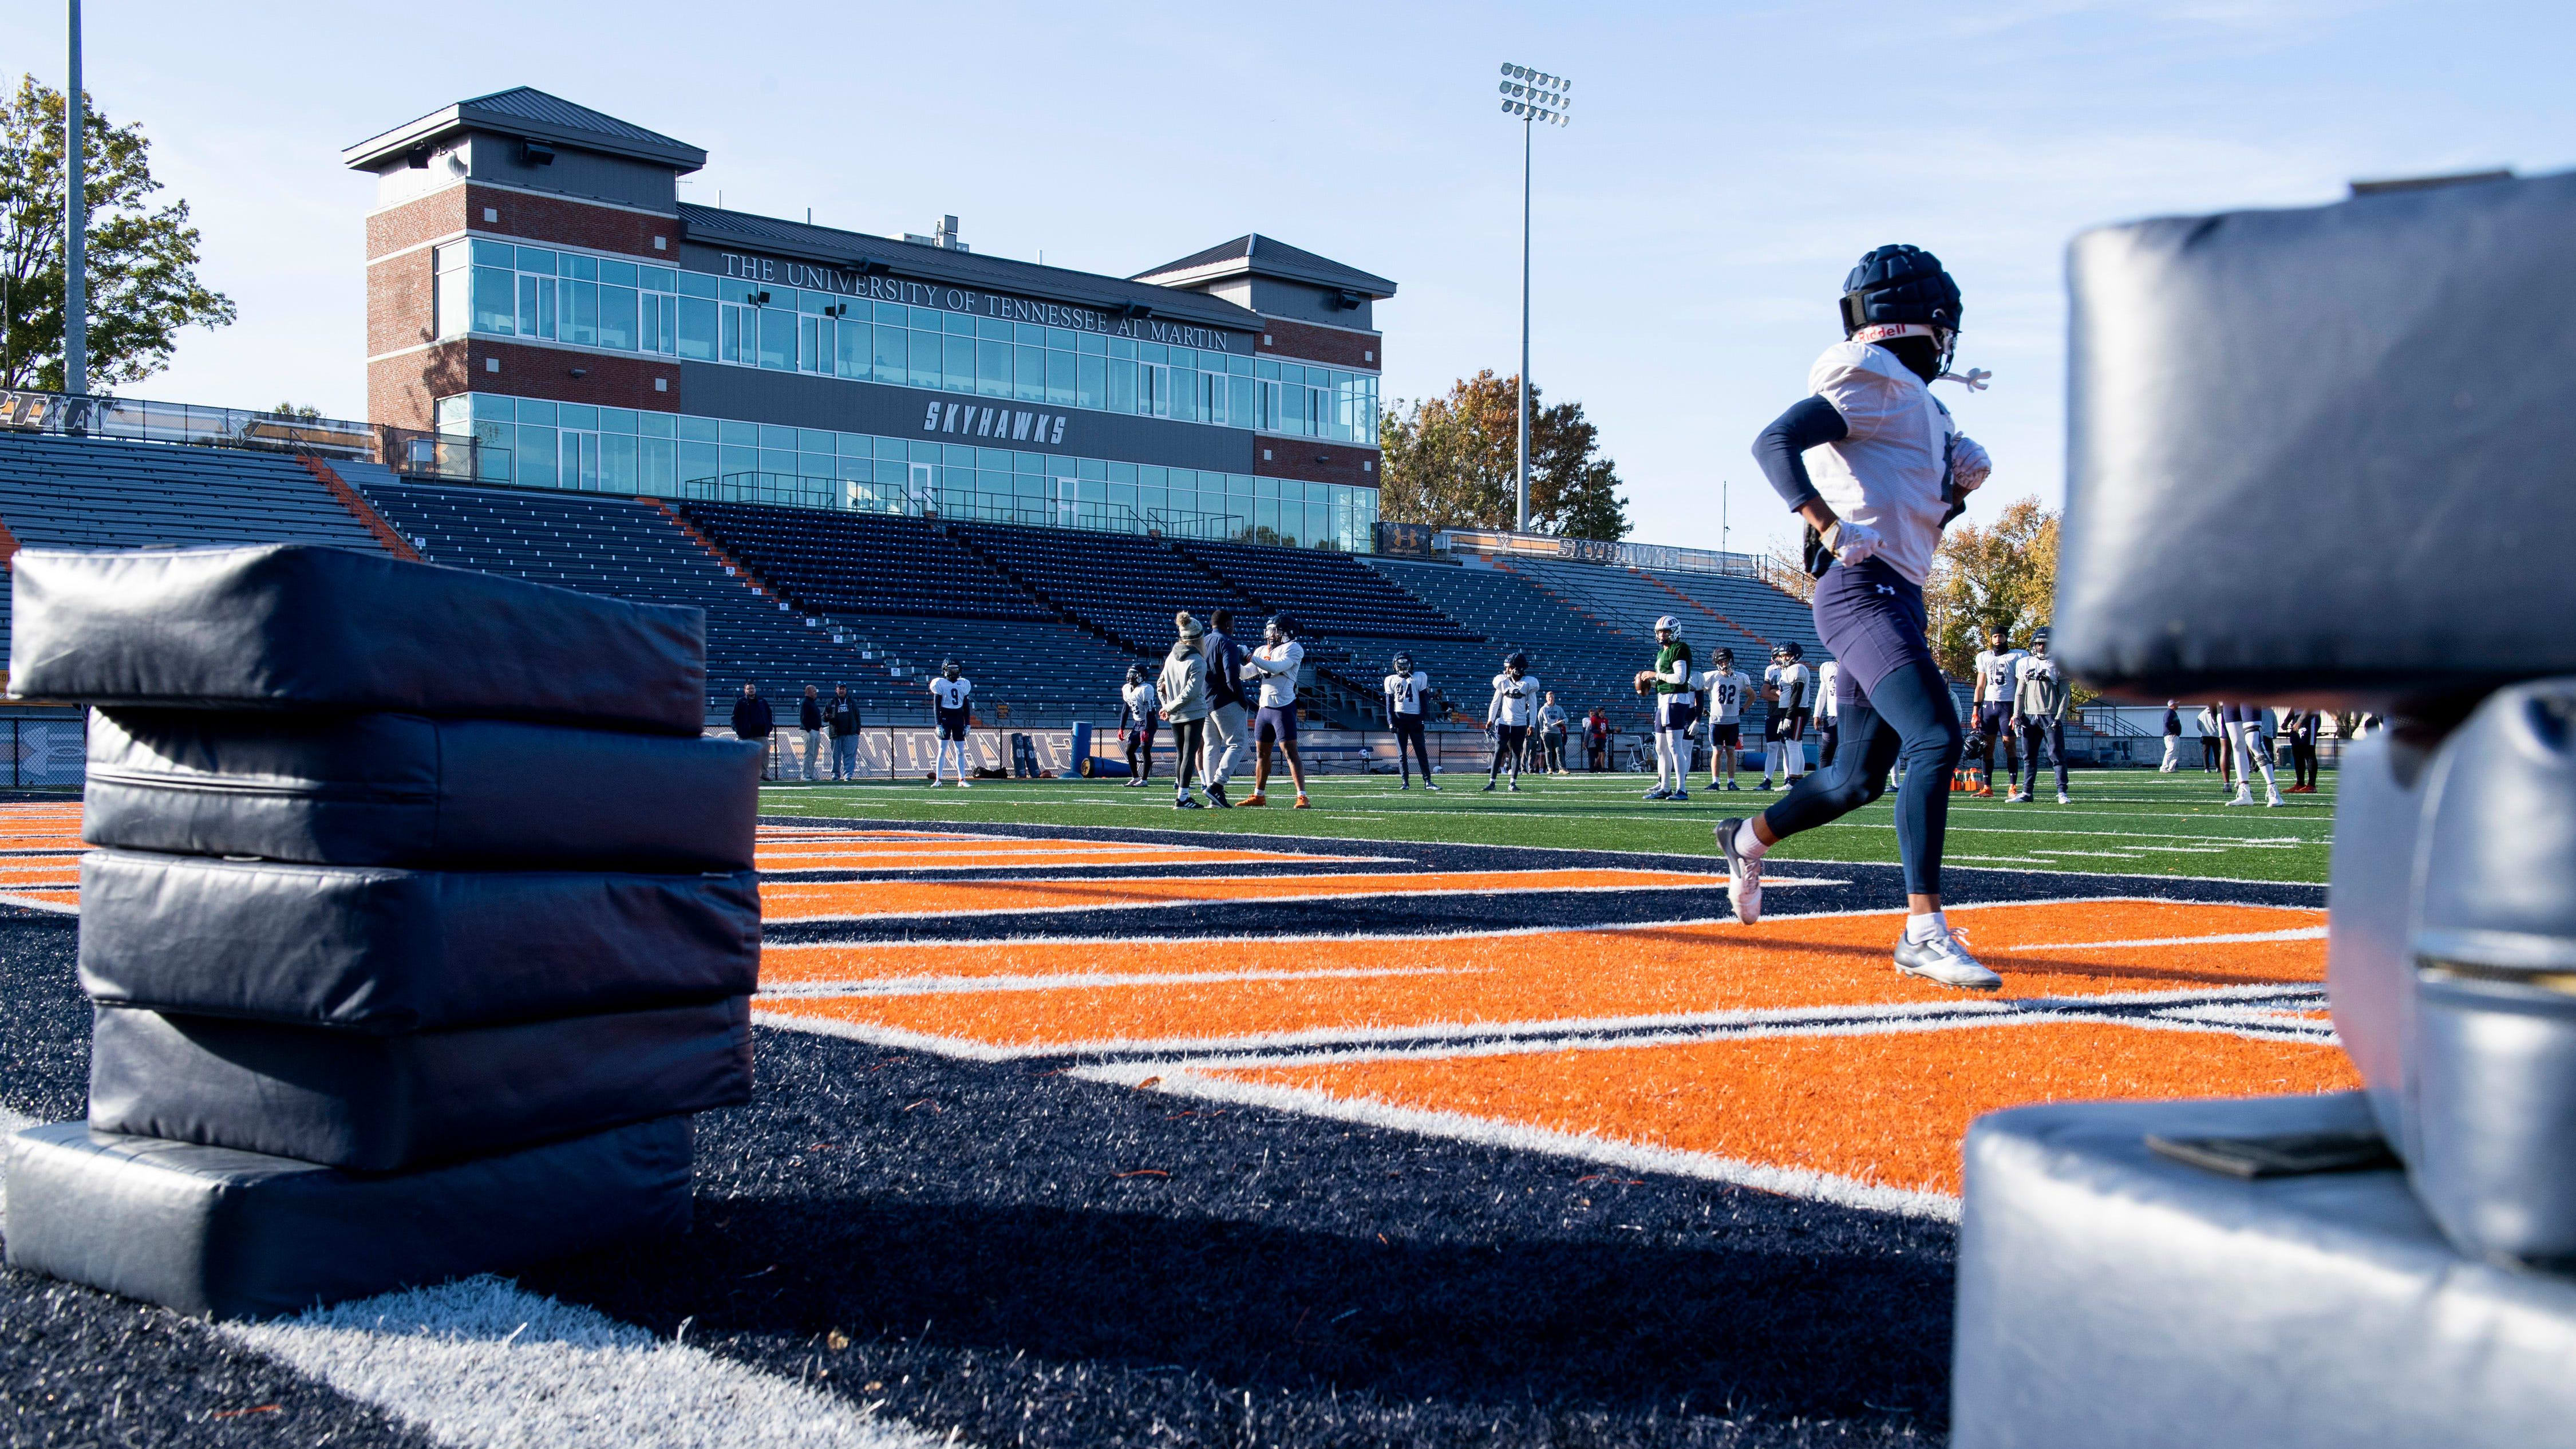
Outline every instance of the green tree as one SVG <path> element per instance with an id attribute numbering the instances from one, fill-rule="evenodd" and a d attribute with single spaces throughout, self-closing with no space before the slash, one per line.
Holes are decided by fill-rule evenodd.
<path id="1" fill-rule="evenodd" d="M 87 209 L 87 385 L 99 393 L 142 379 L 166 366 L 182 327 L 223 326 L 236 319 L 234 302 L 204 286 L 196 276 L 199 236 L 183 200 L 155 207 L 146 139 L 137 125 L 117 127 L 92 102 L 85 106 L 83 174 Z M 66 187 L 64 95 L 28 76 L 0 109 L 0 295 L 0 386 L 60 390 L 64 379 Z"/>
<path id="2" fill-rule="evenodd" d="M 1381 420 L 1381 445 L 1385 454 L 1379 516 L 1389 521 L 1444 527 L 1511 528 L 1515 522 L 1517 379 L 1486 370 L 1457 382 L 1446 396 L 1407 403 L 1398 399 Z M 1546 406 L 1538 387 L 1531 387 L 1531 525 L 1534 530 L 1584 539 L 1617 540 L 1631 531 L 1613 462 L 1599 455 L 1598 431 L 1575 401 Z"/>
<path id="3" fill-rule="evenodd" d="M 2050 620 L 2055 590 L 2060 514 L 2042 508 L 2034 498 L 2024 498 L 2007 505 L 1991 524 L 1981 527 L 1963 519 L 1953 523 L 1941 541 L 1926 598 L 1930 640 L 1938 666 L 1952 677 L 1967 677 L 1989 629 L 2002 626 L 2017 644 L 2025 644 L 2032 629 Z"/>

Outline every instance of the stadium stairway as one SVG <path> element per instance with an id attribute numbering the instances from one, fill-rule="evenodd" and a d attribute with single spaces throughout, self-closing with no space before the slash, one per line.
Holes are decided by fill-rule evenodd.
<path id="1" fill-rule="evenodd" d="M 261 451 L 0 432 L 0 519 L 12 554 L 18 546 L 96 550 L 307 542 L 378 552 L 388 547 L 294 455 Z M 0 596 L 0 648 L 6 648 L 7 600 Z"/>

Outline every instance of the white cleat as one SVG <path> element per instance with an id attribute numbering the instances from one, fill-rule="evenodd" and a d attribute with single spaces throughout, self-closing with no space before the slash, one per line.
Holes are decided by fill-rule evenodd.
<path id="1" fill-rule="evenodd" d="M 2062 807 L 2071 803 L 2070 797 L 2068 793 L 2064 791 L 2058 791 L 2056 797 L 2056 803 Z"/>
<path id="2" fill-rule="evenodd" d="M 2284 803 L 2277 789 L 2267 789 L 2267 798 L 2265 803 L 2267 807 L 2278 808 Z"/>
<path id="3" fill-rule="evenodd" d="M 2254 802 L 2249 789 L 2240 788 L 2233 798 L 2225 802 L 2229 807 L 2252 806 Z"/>
<path id="4" fill-rule="evenodd" d="M 1951 932 L 1945 930 L 1922 942 L 1902 937 L 1894 950 L 1894 964 L 1899 971 L 1961 989 L 1987 991 L 1998 990 L 2002 983 L 2000 976 L 1974 960 Z"/>
<path id="5" fill-rule="evenodd" d="M 2007 796 L 2006 803 L 2029 803 L 2032 797 L 2026 792 L 2015 790 Z"/>
<path id="6" fill-rule="evenodd" d="M 1716 838 L 1727 866 L 1729 898 L 1740 923 L 1751 925 L 1759 920 L 1761 908 L 1761 866 L 1759 860 L 1748 860 L 1739 855 L 1736 838 L 1746 822 L 1739 818 L 1729 818 L 1720 821 L 1715 828 Z"/>

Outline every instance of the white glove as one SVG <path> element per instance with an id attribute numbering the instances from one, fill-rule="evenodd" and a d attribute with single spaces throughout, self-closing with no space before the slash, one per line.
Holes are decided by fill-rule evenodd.
<path id="1" fill-rule="evenodd" d="M 1952 452 L 1952 481 L 1960 492 L 1977 490 L 1990 476 L 1993 466 L 1991 457 L 1982 446 L 1963 434 L 1955 436 Z"/>
<path id="2" fill-rule="evenodd" d="M 1827 540 L 1828 547 L 1842 564 L 1857 565 L 1874 556 L 1880 550 L 1882 539 L 1875 529 L 1853 520 L 1838 520 L 1832 539 Z"/>

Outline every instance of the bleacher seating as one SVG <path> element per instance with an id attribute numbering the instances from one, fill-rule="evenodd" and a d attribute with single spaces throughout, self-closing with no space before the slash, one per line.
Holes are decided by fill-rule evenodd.
<path id="1" fill-rule="evenodd" d="M 1180 550 L 1214 573 L 1233 582 L 1266 612 L 1288 612 L 1312 632 L 1336 636 L 1477 642 L 1480 637 L 1352 557 L 1336 552 L 1243 544 L 1184 541 Z"/>
<path id="2" fill-rule="evenodd" d="M 1504 570 L 1377 558 L 1368 565 L 1487 640 L 1482 649 L 1433 641 L 1408 647 L 1457 709 L 1480 719 L 1487 702 L 1487 683 L 1510 650 L 1529 652 L 1533 670 L 1573 716 L 1601 706 L 1624 731 L 1648 728 L 1647 708 L 1629 683 L 1638 669 L 1651 667 L 1656 649 L 1650 634 L 1620 630 L 1604 618 L 1577 612 L 1524 575 Z"/>
<path id="3" fill-rule="evenodd" d="M 756 504 L 693 501 L 678 505 L 680 512 L 789 599 L 818 612 L 1038 620 L 1056 616 L 931 521 L 909 517 Z"/>
<path id="4" fill-rule="evenodd" d="M 1776 643 L 1799 642 L 1812 665 L 1830 656 L 1815 633 L 1807 606 L 1756 580 L 1658 571 L 1558 560 L 1514 560 L 1499 566 L 1528 575 L 1542 586 L 1631 634 L 1650 635 L 1653 619 L 1668 614 L 1678 619 L 1697 652 L 1705 655 L 1722 646 L 1734 650 L 1740 664 L 1765 662 Z"/>
<path id="5" fill-rule="evenodd" d="M 1220 606 L 1236 611 L 1238 635 L 1257 638 L 1260 603 L 1202 568 L 1161 540 L 1136 535 L 968 522 L 953 526 L 958 537 L 997 567 L 1007 571 L 1032 593 L 1108 640 L 1133 652 L 1160 657 L 1174 641 L 1174 612 L 1188 608 L 1204 622 Z"/>
<path id="6" fill-rule="evenodd" d="M 0 432 L 0 521 L 23 546 L 78 549 L 201 547 L 278 542 L 314 542 L 381 553 L 376 537 L 293 456 L 255 451 Z M 7 598 L 0 595 L 0 649 L 6 646 Z"/>

